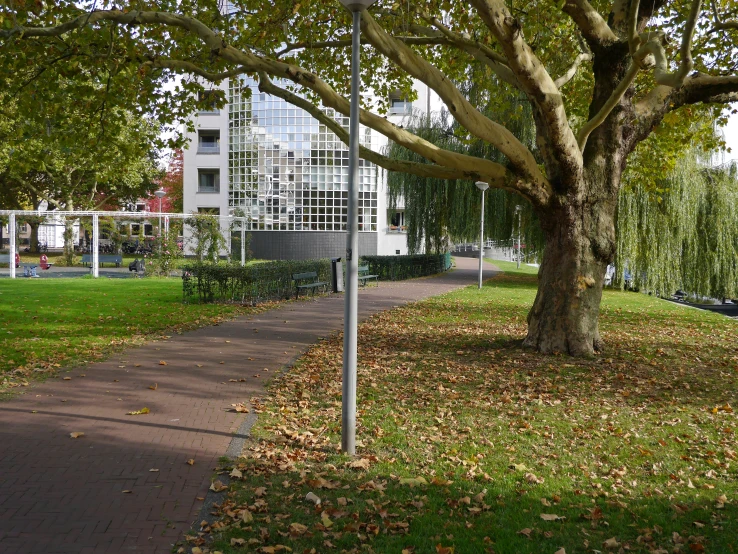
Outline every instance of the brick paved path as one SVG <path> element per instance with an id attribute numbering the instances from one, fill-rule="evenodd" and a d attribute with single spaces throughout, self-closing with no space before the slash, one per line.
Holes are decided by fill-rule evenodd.
<path id="1" fill-rule="evenodd" d="M 286 304 L 258 315 L 205 328 L 129 350 L 108 360 L 66 373 L 29 389 L 25 395 L 0 404 L 0 554 L 71 553 L 167 552 L 196 519 L 209 486 L 213 468 L 226 451 L 245 415 L 228 411 L 231 405 L 262 394 L 264 382 L 275 370 L 289 362 L 320 338 L 342 328 L 343 295 L 332 295 L 312 301 Z M 360 318 L 391 307 L 477 282 L 477 261 L 457 257 L 458 269 L 437 277 L 371 286 L 359 291 Z M 151 414 L 135 416 L 125 414 L 148 406 Z M 70 439 L 70 432 L 85 432 L 82 438 Z M 485 266 L 485 278 L 491 277 L 493 266 Z M 228 381 L 246 377 L 245 383 Z"/>

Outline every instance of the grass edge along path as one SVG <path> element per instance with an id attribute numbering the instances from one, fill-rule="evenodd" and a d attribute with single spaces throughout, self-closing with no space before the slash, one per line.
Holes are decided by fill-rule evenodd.
<path id="1" fill-rule="evenodd" d="M 56 375 L 58 371 L 101 361 L 125 348 L 193 329 L 211 325 L 242 315 L 258 313 L 272 305 L 267 303 L 256 307 L 227 304 L 183 304 L 181 279 L 109 279 L 0 280 L 0 396 L 19 391 L 37 381 Z"/>
<path id="2" fill-rule="evenodd" d="M 221 519 L 190 540 L 181 552 L 291 552 L 513 553 L 636 552 L 653 553 L 738 551 L 738 488 L 735 399 L 738 382 L 738 335 L 735 321 L 634 293 L 605 290 L 600 327 L 610 350 L 589 360 L 539 355 L 518 348 L 525 331 L 525 317 L 535 293 L 534 267 L 519 272 L 502 263 L 507 273 L 488 281 L 481 293 L 473 287 L 375 315 L 359 329 L 358 454 L 354 459 L 340 455 L 341 373 L 341 336 L 334 336 L 316 345 L 291 369 L 269 384 L 267 397 L 251 399 L 259 417 L 241 458 L 220 468 L 232 476 L 231 492 L 220 508 Z"/>

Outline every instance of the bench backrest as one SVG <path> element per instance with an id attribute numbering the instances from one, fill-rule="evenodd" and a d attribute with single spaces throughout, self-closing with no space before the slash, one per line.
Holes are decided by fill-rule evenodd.
<path id="1" fill-rule="evenodd" d="M 99 262 L 115 262 L 122 263 L 122 255 L 98 255 Z M 82 263 L 92 262 L 92 254 L 82 254 Z"/>
<path id="2" fill-rule="evenodd" d="M 368 265 L 358 266 L 358 272 L 369 272 L 369 267 Z"/>
<path id="3" fill-rule="evenodd" d="M 305 273 L 301 273 L 293 274 L 292 279 L 296 281 L 300 280 L 309 279 L 317 279 L 317 273 L 315 272 L 303 272 Z"/>

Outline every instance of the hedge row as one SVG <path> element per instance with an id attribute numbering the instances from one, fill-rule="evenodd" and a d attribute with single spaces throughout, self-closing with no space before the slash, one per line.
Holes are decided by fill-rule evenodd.
<path id="1" fill-rule="evenodd" d="M 400 280 L 431 275 L 447 271 L 451 266 L 451 256 L 449 252 L 445 254 L 431 254 L 396 256 L 363 256 L 361 263 L 369 266 L 371 273 L 379 275 L 379 280 Z"/>
<path id="2" fill-rule="evenodd" d="M 183 267 L 183 296 L 186 303 L 195 300 L 201 302 L 236 302 L 254 305 L 263 301 L 289 298 L 296 290 L 291 276 L 296 273 L 315 272 L 319 275 L 317 280 L 330 283 L 331 277 L 330 260 L 321 259 L 319 260 L 287 261 L 277 261 L 260 263 L 244 266 L 233 264 L 216 264 L 205 262 L 188 264 Z"/>
<path id="3" fill-rule="evenodd" d="M 285 299 L 295 294 L 295 285 L 291 278 L 294 273 L 316 272 L 318 281 L 331 283 L 331 262 L 327 259 L 297 261 L 277 261 L 253 264 L 243 267 L 239 265 L 204 262 L 193 263 L 183 266 L 183 297 L 185 302 L 235 302 L 254 305 L 262 301 Z M 450 254 L 435 255 L 389 256 L 365 256 L 361 258 L 360 265 L 369 265 L 370 273 L 378 275 L 380 280 L 399 280 L 430 275 L 445 271 L 451 267 Z"/>

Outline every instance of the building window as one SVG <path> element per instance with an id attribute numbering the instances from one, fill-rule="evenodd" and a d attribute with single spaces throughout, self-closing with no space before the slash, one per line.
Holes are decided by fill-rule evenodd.
<path id="1" fill-rule="evenodd" d="M 219 169 L 198 169 L 198 193 L 220 193 Z"/>
<path id="2" fill-rule="evenodd" d="M 405 211 L 388 211 L 389 230 L 398 232 L 406 230 L 405 215 Z"/>
<path id="3" fill-rule="evenodd" d="M 219 109 L 217 106 L 217 98 L 214 91 L 203 91 L 199 93 L 199 105 L 200 103 L 199 114 L 202 115 L 219 115 Z"/>
<path id="4" fill-rule="evenodd" d="M 398 93 L 392 93 L 390 96 L 390 114 L 395 115 L 401 115 L 410 114 L 412 111 L 412 103 Z"/>
<path id="5" fill-rule="evenodd" d="M 220 130 L 198 130 L 198 147 L 197 154 L 220 154 Z"/>

